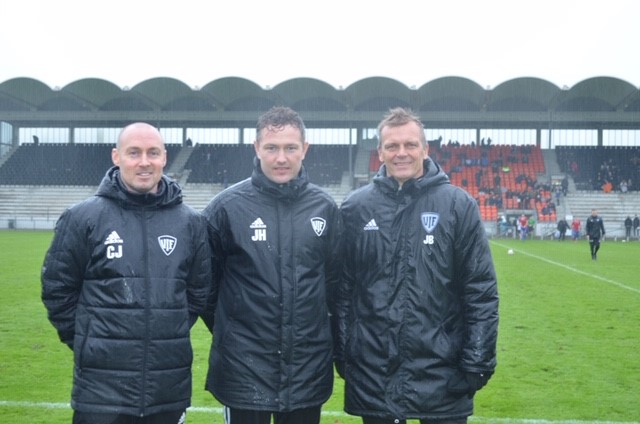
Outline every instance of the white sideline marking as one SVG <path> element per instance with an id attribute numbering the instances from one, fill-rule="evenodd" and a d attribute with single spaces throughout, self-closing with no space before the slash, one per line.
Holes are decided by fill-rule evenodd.
<path id="1" fill-rule="evenodd" d="M 523 418 L 488 418 L 471 416 L 468 421 L 490 424 L 640 424 L 640 422 L 632 421 L 626 422 L 604 421 L 566 420 L 529 419 Z M 4 401 L 0 400 L 0 406 L 13 407 L 53 409 L 70 409 L 70 405 L 66 403 L 40 402 L 16 401 Z M 215 413 L 222 414 L 222 407 L 189 407 L 188 411 L 198 412 Z M 347 417 L 349 415 L 341 411 L 322 411 L 322 416 Z"/>
<path id="2" fill-rule="evenodd" d="M 573 272 L 592 278 L 614 285 L 627 290 L 635 292 L 640 294 L 640 289 L 633 287 L 628 286 L 619 282 L 602 277 L 595 274 L 588 273 L 573 267 L 542 257 L 517 249 L 513 249 L 515 252 L 538 259 L 547 263 L 561 267 Z M 492 243 L 503 248 L 509 248 L 509 246 L 493 241 Z"/>

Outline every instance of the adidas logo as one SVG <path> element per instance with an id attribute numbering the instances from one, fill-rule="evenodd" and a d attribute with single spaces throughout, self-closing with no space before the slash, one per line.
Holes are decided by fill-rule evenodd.
<path id="1" fill-rule="evenodd" d="M 123 241 L 120 237 L 116 231 L 112 231 L 106 239 L 104 244 L 107 245 L 105 255 L 106 253 L 106 258 L 110 260 L 122 258 L 123 256 Z"/>
<path id="2" fill-rule="evenodd" d="M 254 229 L 254 233 L 250 240 L 255 241 L 253 242 L 266 241 L 267 239 L 267 227 L 264 223 L 261 218 L 257 218 L 251 225 L 250 223 L 250 229 Z"/>
<path id="3" fill-rule="evenodd" d="M 266 226 L 262 220 L 261 218 L 257 218 L 250 226 L 250 228 L 254 229 L 259 228 L 266 228 Z"/>
<path id="4" fill-rule="evenodd" d="M 121 244 L 124 242 L 123 241 L 115 230 L 113 230 L 106 239 L 104 243 L 106 245 L 117 244 Z"/>
<path id="5" fill-rule="evenodd" d="M 379 228 L 376 223 L 375 220 L 376 219 L 371 219 L 364 227 L 363 229 L 366 231 L 371 230 L 379 230 Z"/>

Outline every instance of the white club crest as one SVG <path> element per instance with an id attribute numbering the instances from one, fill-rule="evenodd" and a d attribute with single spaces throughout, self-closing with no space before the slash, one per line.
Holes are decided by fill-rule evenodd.
<path id="1" fill-rule="evenodd" d="M 439 213 L 426 212 L 421 214 L 421 221 L 423 228 L 427 231 L 425 232 L 430 233 L 434 230 L 438 223 L 439 219 Z"/>
<path id="2" fill-rule="evenodd" d="M 175 237 L 167 235 L 163 235 L 158 237 L 158 242 L 160 247 L 164 253 L 168 256 L 173 252 L 175 248 L 177 243 L 177 239 Z"/>
<path id="3" fill-rule="evenodd" d="M 321 236 L 323 233 L 326 227 L 326 223 L 325 219 L 319 217 L 318 217 L 311 218 L 311 224 L 314 231 L 317 235 L 317 236 Z"/>

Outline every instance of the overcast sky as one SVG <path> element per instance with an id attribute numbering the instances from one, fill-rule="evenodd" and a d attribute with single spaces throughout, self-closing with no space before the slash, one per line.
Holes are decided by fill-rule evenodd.
<path id="1" fill-rule="evenodd" d="M 124 88 L 154 77 L 174 77 L 193 87 L 227 76 L 247 78 L 265 88 L 298 77 L 318 78 L 337 88 L 370 76 L 384 76 L 417 87 L 440 77 L 455 76 L 469 78 L 486 88 L 519 77 L 539 77 L 560 86 L 570 86 L 591 77 L 610 76 L 640 87 L 640 55 L 637 50 L 640 39 L 640 0 L 609 0 L 605 2 L 561 0 L 518 1 L 514 0 L 385 0 L 325 0 L 321 1 L 287 0 L 181 0 L 177 1 L 121 0 L 4 0 L 0 6 L 0 83 L 16 77 L 33 77 L 53 88 L 84 78 L 102 78 Z"/>

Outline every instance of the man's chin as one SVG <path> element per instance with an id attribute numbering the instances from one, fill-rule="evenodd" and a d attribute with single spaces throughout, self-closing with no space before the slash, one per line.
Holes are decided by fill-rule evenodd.
<path id="1" fill-rule="evenodd" d="M 131 191 L 138 194 L 145 194 L 153 192 L 157 191 L 155 190 L 157 185 L 150 184 L 142 184 L 131 187 Z"/>
<path id="2" fill-rule="evenodd" d="M 288 173 L 275 173 L 277 174 L 272 174 L 268 176 L 272 181 L 279 184 L 283 184 L 287 183 L 293 179 L 293 177 Z"/>
<path id="3" fill-rule="evenodd" d="M 276 178 L 272 179 L 273 182 L 277 184 L 285 184 L 292 180 L 290 179 L 292 178 L 285 177 L 281 177 L 283 178 Z"/>
<path id="4" fill-rule="evenodd" d="M 397 172 L 391 175 L 391 176 L 396 179 L 403 182 L 413 178 L 413 174 L 408 172 Z"/>

